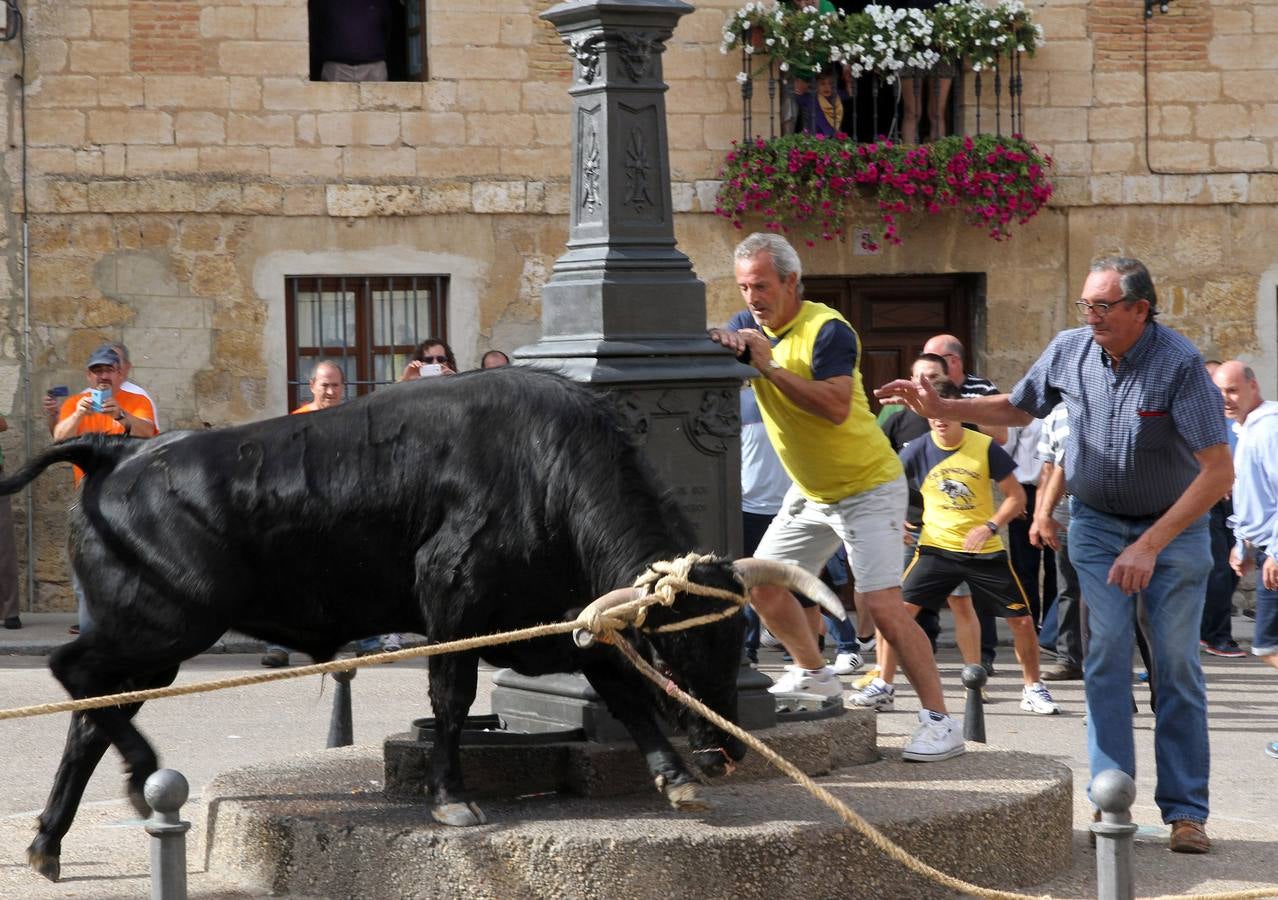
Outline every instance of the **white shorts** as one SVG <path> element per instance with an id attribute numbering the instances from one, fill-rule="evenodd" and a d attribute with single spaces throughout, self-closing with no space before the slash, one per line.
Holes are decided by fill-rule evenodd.
<path id="1" fill-rule="evenodd" d="M 903 569 L 901 547 L 903 522 L 907 507 L 908 493 L 904 475 L 864 492 L 852 495 L 835 504 L 821 504 L 807 498 L 793 485 L 787 493 L 777 514 L 755 551 L 755 558 L 791 563 L 817 575 L 841 543 L 846 547 L 856 591 L 865 593 L 899 586 Z"/>

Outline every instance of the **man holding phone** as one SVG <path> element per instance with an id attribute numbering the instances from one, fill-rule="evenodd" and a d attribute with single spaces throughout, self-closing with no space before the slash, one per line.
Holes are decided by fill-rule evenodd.
<path id="1" fill-rule="evenodd" d="M 54 442 L 65 440 L 76 435 L 94 433 L 129 435 L 146 439 L 157 434 L 153 404 L 146 397 L 121 389 L 126 376 L 119 355 L 110 345 L 102 345 L 91 354 L 86 365 L 87 389 L 64 400 L 59 409 L 58 420 L 53 429 Z M 84 475 L 77 467 L 74 475 L 77 484 Z"/>
<path id="2" fill-rule="evenodd" d="M 119 354 L 111 344 L 103 344 L 93 351 L 86 364 L 87 389 L 64 399 L 59 408 L 58 419 L 52 430 L 53 439 L 56 443 L 78 435 L 97 433 L 149 438 L 157 434 L 154 406 L 148 398 L 122 389 L 127 374 Z M 72 571 L 72 586 L 76 596 L 80 622 L 71 628 L 71 634 L 87 630 L 92 624 L 79 583 Z M 75 482 L 78 486 L 84 475 L 83 470 L 73 466 Z"/>

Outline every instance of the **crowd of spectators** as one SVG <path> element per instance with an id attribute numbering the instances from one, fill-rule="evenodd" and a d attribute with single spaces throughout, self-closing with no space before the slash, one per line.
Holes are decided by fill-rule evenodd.
<path id="1" fill-rule="evenodd" d="M 1135 776 L 1132 650 L 1140 648 L 1150 694 L 1158 777 L 1156 797 L 1176 853 L 1209 853 L 1206 690 L 1199 652 L 1227 658 L 1246 656 L 1228 629 L 1236 580 L 1256 570 L 1256 630 L 1250 653 L 1278 668 L 1278 565 L 1270 554 L 1278 540 L 1278 402 L 1263 401 L 1253 370 L 1238 360 L 1207 365 L 1191 342 L 1158 321 L 1157 293 L 1146 266 L 1131 258 L 1109 257 L 1093 262 L 1077 304 L 1085 325 L 1061 332 L 1009 394 L 964 369 L 965 350 L 952 334 L 932 337 L 909 375 L 874 392 L 886 404 L 876 429 L 859 373 L 860 337 L 833 308 L 802 299 L 801 264 L 794 248 L 778 235 L 756 233 L 737 246 L 734 271 L 746 308 L 710 337 L 757 371 L 742 401 L 744 526 L 755 555 L 820 570 L 838 546 L 846 549 L 861 633 L 856 667 L 873 652 L 878 664 L 853 683 L 852 703 L 885 711 L 894 706 L 894 662 L 901 659 L 923 709 L 904 758 L 930 762 L 963 753 L 962 735 L 945 708 L 933 655 L 939 622 L 912 620 L 949 605 L 964 662 L 981 662 L 993 676 L 997 632 L 978 625 L 973 610 L 1007 618 L 1023 678 L 1021 709 L 1042 715 L 1059 712 L 1045 681 L 1084 680 L 1091 773 L 1117 768 Z M 772 692 L 827 702 L 844 696 L 842 653 L 830 664 L 817 636 L 827 627 L 789 593 L 753 590 L 753 611 L 793 660 Z M 767 481 L 768 502 L 753 507 L 761 492 L 765 437 L 780 466 Z M 838 107 L 828 78 L 825 85 L 820 113 Z M 867 611 L 877 624 L 877 642 L 865 639 Z M 1039 653 L 1054 655 L 1056 664 L 1040 672 Z M 890 523 L 895 550 L 888 551 L 884 531 Z M 1278 759 L 1278 740 L 1264 750 Z"/>

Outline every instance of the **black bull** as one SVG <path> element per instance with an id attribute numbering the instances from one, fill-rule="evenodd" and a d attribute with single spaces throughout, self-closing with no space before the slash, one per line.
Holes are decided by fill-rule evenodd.
<path id="1" fill-rule="evenodd" d="M 19 490 L 55 462 L 74 462 L 88 473 L 70 519 L 70 556 L 94 624 L 50 656 L 50 669 L 74 699 L 168 685 L 182 662 L 209 648 L 228 628 L 329 661 L 351 639 L 388 632 L 416 632 L 438 642 L 564 620 L 598 597 L 625 588 L 653 561 L 684 555 L 695 543 L 690 522 L 659 486 L 607 399 L 561 378 L 526 370 L 506 369 L 397 385 L 333 409 L 211 431 L 171 433 L 148 442 L 93 434 L 54 445 L 0 485 L 2 495 Z M 476 694 L 478 659 L 531 675 L 580 670 L 635 739 L 659 788 L 679 808 L 699 806 L 694 778 L 657 727 L 658 694 L 610 647 L 577 648 L 567 635 L 430 658 L 429 689 L 438 729 L 427 783 L 436 819 L 451 825 L 477 824 L 483 813 L 463 799 L 458 747 L 461 727 Z M 130 797 L 144 815 L 143 784 L 159 765 L 155 752 L 131 721 L 141 705 L 74 713 L 61 761 L 28 856 L 33 868 L 56 881 L 62 842 L 93 770 L 110 744 L 122 754 Z M 629 632 L 649 658 L 655 650 L 678 682 L 720 713 L 734 719 L 742 624 L 740 615 L 695 629 L 668 633 L 649 631 L 670 621 L 725 609 L 726 601 L 682 593 L 673 609 L 653 607 L 641 633 Z M 696 565 L 692 580 L 719 589 L 780 580 L 831 603 L 814 578 L 720 561 Z M 745 752 L 740 743 L 694 715 L 685 722 L 697 765 L 708 774 L 720 774 Z"/>

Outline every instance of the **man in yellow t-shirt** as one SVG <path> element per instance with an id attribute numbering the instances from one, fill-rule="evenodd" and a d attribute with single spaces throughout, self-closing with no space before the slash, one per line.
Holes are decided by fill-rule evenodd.
<path id="1" fill-rule="evenodd" d="M 915 615 L 923 608 L 936 610 L 948 602 L 955 619 L 955 630 L 965 664 L 979 664 L 981 659 L 974 601 L 988 614 L 1004 616 L 1014 637 L 1015 651 L 1024 676 L 1021 709 L 1038 714 L 1055 714 L 1059 709 L 1040 677 L 1039 648 L 1028 599 L 1013 570 L 998 530 L 1023 513 L 1027 495 L 1015 476 L 1016 463 L 989 435 L 965 428 L 958 420 L 930 419 L 930 432 L 908 443 L 900 457 L 908 477 L 923 497 L 922 526 L 915 553 L 904 574 L 903 591 L 908 610 Z M 886 709 L 894 705 L 894 651 L 886 641 L 879 646 L 880 674 L 851 700 L 855 706 Z M 961 390 L 947 381 L 936 386 L 939 396 L 958 400 Z M 971 588 L 970 596 L 953 595 L 953 588 L 965 580 Z M 997 483 L 1005 497 L 996 511 L 992 486 Z"/>
<path id="2" fill-rule="evenodd" d="M 901 592 L 901 539 L 907 492 L 902 466 L 870 413 L 858 367 L 860 343 L 855 331 L 833 308 L 801 299 L 801 264 L 794 248 L 780 235 L 757 233 L 745 239 L 734 251 L 736 280 L 747 308 L 723 329 L 712 329 L 709 336 L 758 371 L 753 384 L 768 436 L 794 484 L 755 553 L 756 558 L 788 562 L 817 573 L 841 542 L 846 548 L 861 601 L 868 607 L 882 635 L 896 646 L 906 672 L 921 700 L 920 727 L 902 753 L 905 759 L 919 761 L 944 760 L 965 751 L 960 724 L 946 713 L 939 676 L 926 636 L 905 610 Z M 789 590 L 768 586 L 751 589 L 751 602 L 765 624 L 790 652 L 796 662 L 772 689 L 774 693 L 823 698 L 842 696 L 842 686 L 819 652 L 812 623 Z"/>

